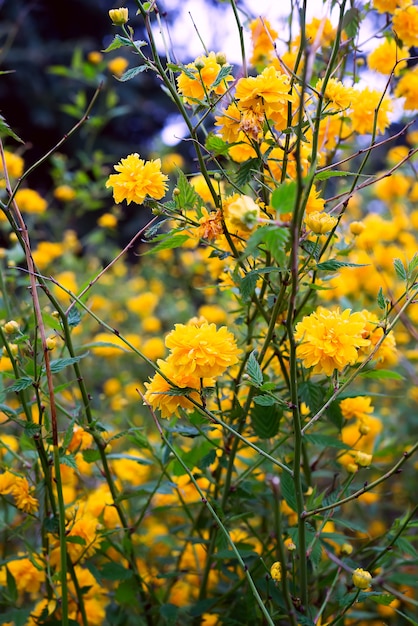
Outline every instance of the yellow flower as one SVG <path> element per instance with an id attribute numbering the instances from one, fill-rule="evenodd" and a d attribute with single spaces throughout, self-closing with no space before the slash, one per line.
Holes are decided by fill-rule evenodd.
<path id="1" fill-rule="evenodd" d="M 22 554 L 18 554 L 18 558 L 7 562 L 7 569 L 13 577 L 16 583 L 17 591 L 23 593 L 36 594 L 39 592 L 41 585 L 45 580 L 45 571 L 41 562 L 32 555 L 31 558 L 24 557 Z M 0 570 L 0 586 L 7 586 L 7 579 L 6 566 L 2 566 Z M 37 563 L 37 566 L 33 563 Z"/>
<path id="2" fill-rule="evenodd" d="M 81 427 L 75 424 L 73 428 L 73 435 L 69 445 L 68 446 L 68 451 L 72 452 L 80 450 L 84 450 L 88 448 L 92 445 L 93 441 L 93 436 Z"/>
<path id="3" fill-rule="evenodd" d="M 412 3 L 405 7 L 400 7 L 396 9 L 393 15 L 392 26 L 396 34 L 402 41 L 404 45 L 410 47 L 418 45 L 418 6 L 414 5 Z"/>
<path id="4" fill-rule="evenodd" d="M 376 118 L 376 132 L 383 134 L 389 124 L 388 114 L 392 109 L 392 103 L 386 95 L 381 102 L 382 95 L 380 91 L 367 88 L 359 90 L 353 88 L 350 117 L 353 130 L 360 134 L 372 134 Z"/>
<path id="5" fill-rule="evenodd" d="M 406 67 L 407 61 L 405 60 L 398 63 L 401 59 L 405 59 L 409 57 L 408 47 L 398 48 L 396 41 L 393 39 L 383 39 L 385 40 L 368 55 L 367 60 L 369 68 L 383 74 L 389 75 L 393 70 L 395 75 L 398 75 L 402 69 Z"/>
<path id="6" fill-rule="evenodd" d="M 149 382 L 145 382 L 146 392 L 143 397 L 153 409 L 159 409 L 163 418 L 170 418 L 179 414 L 178 410 L 180 407 L 184 409 L 193 409 L 193 404 L 187 399 L 185 395 L 173 395 L 173 387 L 170 382 L 177 387 L 182 388 L 189 387 L 198 389 L 200 386 L 199 378 L 192 376 L 187 377 L 178 375 L 178 370 L 172 362 L 159 360 L 157 364 L 159 368 L 170 381 L 169 383 L 162 375 L 157 372 Z M 194 400 L 199 401 L 199 395 L 195 392 L 189 394 Z"/>
<path id="7" fill-rule="evenodd" d="M 364 231 L 366 227 L 363 221 L 352 221 L 350 225 L 350 232 L 355 236 L 359 235 Z"/>
<path id="8" fill-rule="evenodd" d="M 43 241 L 42 240 L 32 254 L 35 263 L 39 269 L 43 270 L 57 258 L 63 254 L 64 250 L 61 243 Z"/>
<path id="9" fill-rule="evenodd" d="M 5 160 L 7 172 L 10 178 L 18 178 L 23 175 L 24 164 L 24 160 L 20 156 L 5 150 L 4 153 Z M 0 158 L 0 173 L 3 173 L 3 162 Z M 4 180 L 3 182 L 0 186 L 4 186 Z"/>
<path id="10" fill-rule="evenodd" d="M 324 98 L 331 103 L 332 107 L 338 110 L 345 110 L 350 106 L 352 95 L 352 88 L 345 86 L 341 81 L 331 78 L 327 82 L 324 94 Z M 323 79 L 319 79 L 314 87 L 318 92 L 322 93 L 323 89 Z"/>
<path id="11" fill-rule="evenodd" d="M 231 200 L 228 200 L 225 204 L 224 208 L 226 219 L 231 231 L 237 228 L 248 232 L 253 229 L 255 225 L 257 225 L 260 214 L 260 208 L 249 195 L 234 195 Z"/>
<path id="12" fill-rule="evenodd" d="M 87 58 L 88 62 L 94 65 L 98 65 L 102 60 L 104 55 L 100 52 L 95 50 L 94 51 L 90 51 L 87 56 Z"/>
<path id="13" fill-rule="evenodd" d="M 342 371 L 348 365 L 353 365 L 358 359 L 358 349 L 363 346 L 368 346 L 370 341 L 362 336 L 365 323 L 361 313 L 352 313 L 349 308 L 340 313 L 339 309 L 331 311 L 319 307 L 317 311 L 306 317 L 296 325 L 295 339 L 300 342 L 297 348 L 297 356 L 303 361 L 303 365 L 308 368 L 313 367 L 313 373 L 323 373 L 329 376 L 333 374 L 334 370 Z"/>
<path id="14" fill-rule="evenodd" d="M 15 195 L 15 200 L 20 210 L 23 212 L 39 214 L 44 213 L 47 207 L 47 203 L 44 198 L 41 197 L 39 193 L 34 190 L 30 189 L 19 189 Z"/>
<path id="15" fill-rule="evenodd" d="M 115 76 L 119 78 L 123 75 L 127 68 L 129 64 L 128 60 L 121 56 L 117 56 L 108 62 L 107 66 L 109 71 Z"/>
<path id="16" fill-rule="evenodd" d="M 282 568 L 281 563 L 278 561 L 273 563 L 271 567 L 270 572 L 272 579 L 276 582 L 280 582 L 282 579 Z"/>
<path id="17" fill-rule="evenodd" d="M 354 570 L 352 577 L 353 584 L 359 589 L 364 590 L 369 588 L 371 584 L 372 579 L 372 575 L 368 571 L 361 568 L 358 568 Z"/>
<path id="18" fill-rule="evenodd" d="M 369 467 L 371 463 L 373 458 L 372 454 L 369 454 L 362 451 L 357 451 L 354 459 L 354 463 L 361 467 Z"/>
<path id="19" fill-rule="evenodd" d="M 414 110 L 418 108 L 418 66 L 415 66 L 413 69 L 404 74 L 400 79 L 395 89 L 395 96 L 405 98 L 405 101 L 403 105 L 405 110 Z"/>
<path id="20" fill-rule="evenodd" d="M 193 63 L 186 65 L 189 74 L 193 74 L 193 79 L 183 71 L 177 78 L 178 91 L 183 97 L 185 102 L 189 104 L 194 104 L 196 100 L 201 101 L 210 96 L 212 92 L 218 95 L 222 95 L 227 90 L 227 83 L 233 81 L 233 75 L 226 76 L 218 85 L 213 86 L 218 76 L 222 66 L 219 62 L 219 57 L 214 52 L 210 52 L 208 56 L 199 56 Z"/>
<path id="21" fill-rule="evenodd" d="M 312 212 L 305 217 L 305 222 L 308 228 L 316 234 L 324 234 L 329 233 L 337 224 L 339 220 L 335 217 L 331 216 L 325 212 Z"/>
<path id="22" fill-rule="evenodd" d="M 114 215 L 110 213 L 105 213 L 99 217 L 97 221 L 98 226 L 102 228 L 114 229 L 117 225 L 117 217 Z"/>
<path id="23" fill-rule="evenodd" d="M 380 13 L 386 13 L 384 12 L 393 13 L 396 9 L 398 4 L 398 0 L 373 0 L 373 8 L 374 8 Z"/>
<path id="24" fill-rule="evenodd" d="M 120 203 L 125 199 L 129 205 L 132 201 L 138 204 L 142 204 L 147 195 L 155 199 L 161 199 L 165 194 L 167 187 L 166 181 L 168 180 L 167 176 L 161 173 L 161 163 L 160 159 L 149 161 L 142 160 L 137 153 L 133 153 L 122 159 L 114 168 L 119 173 L 110 175 L 106 183 L 106 187 L 113 187 L 113 194 L 115 202 Z"/>
<path id="25" fill-rule="evenodd" d="M 123 8 L 113 9 L 109 10 L 109 16 L 114 26 L 115 25 L 123 25 L 127 23 L 129 18 L 128 8 L 121 7 Z"/>
<path id="26" fill-rule="evenodd" d="M 274 40 L 276 40 L 278 36 L 278 32 L 273 29 L 269 21 L 265 18 L 258 17 L 250 23 L 251 37 L 253 48 L 253 50 L 250 62 L 253 65 L 261 64 L 269 60 L 272 56 L 274 52 Z"/>
<path id="27" fill-rule="evenodd" d="M 62 202 L 68 202 L 72 200 L 76 197 L 76 193 L 75 191 L 71 186 L 67 185 L 61 185 L 57 187 L 56 187 L 54 191 L 54 197 L 58 200 Z"/>
<path id="28" fill-rule="evenodd" d="M 26 478 L 17 476 L 16 475 L 14 484 L 10 491 L 14 498 L 17 508 L 27 513 L 33 513 L 37 511 L 39 505 L 37 499 L 31 495 L 31 490 L 28 482 Z"/>
<path id="29" fill-rule="evenodd" d="M 343 417 L 348 420 L 349 419 L 356 418 L 360 420 L 367 419 L 369 414 L 373 413 L 374 408 L 371 404 L 371 397 L 365 396 L 358 396 L 356 397 L 346 398 L 342 400 L 339 404 Z"/>
<path id="30" fill-rule="evenodd" d="M 237 363 L 240 351 L 237 347 L 233 334 L 224 326 L 218 329 L 214 325 L 204 321 L 202 323 L 176 324 L 175 329 L 168 334 L 165 342 L 171 353 L 168 360 L 179 375 L 192 376 L 198 378 L 210 378 L 222 375 L 227 368 Z"/>
<path id="31" fill-rule="evenodd" d="M 202 206 L 202 216 L 199 220 L 200 225 L 197 230 L 198 237 L 212 241 L 216 240 L 223 232 L 223 228 L 221 218 L 221 211 L 211 211 L 210 213 Z"/>

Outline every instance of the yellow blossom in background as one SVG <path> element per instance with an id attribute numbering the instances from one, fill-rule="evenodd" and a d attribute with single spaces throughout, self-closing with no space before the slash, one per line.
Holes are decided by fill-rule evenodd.
<path id="1" fill-rule="evenodd" d="M 363 346 L 368 346 L 371 341 L 363 338 L 364 320 L 361 313 L 351 313 L 350 308 L 340 313 L 339 309 L 333 312 L 320 307 L 313 314 L 304 317 L 296 326 L 295 339 L 300 343 L 297 347 L 297 355 L 303 362 L 304 367 L 313 367 L 313 372 L 331 376 L 335 370 L 342 371 L 346 366 L 355 364 L 358 359 L 358 349 Z"/>
<path id="2" fill-rule="evenodd" d="M 339 404 L 343 417 L 348 420 L 349 419 L 356 418 L 360 420 L 367 419 L 369 414 L 373 413 L 374 408 L 371 403 L 372 402 L 371 397 L 365 396 L 357 396 L 343 399 Z"/>
<path id="3" fill-rule="evenodd" d="M 352 577 L 353 584 L 359 589 L 364 590 L 369 588 L 371 584 L 372 579 L 372 575 L 368 571 L 361 568 L 358 568 L 354 570 Z"/>
<path id="4" fill-rule="evenodd" d="M 153 313 L 158 305 L 159 299 L 158 295 L 154 292 L 150 291 L 146 291 L 142 293 L 131 297 L 126 301 L 126 305 L 128 310 L 138 315 L 142 318 L 145 318 Z"/>
<path id="5" fill-rule="evenodd" d="M 250 22 L 251 37 L 253 48 L 250 63 L 254 66 L 267 62 L 274 55 L 274 42 L 278 36 L 278 32 L 273 29 L 268 19 L 259 17 Z"/>
<path id="6" fill-rule="evenodd" d="M 323 212 L 312 212 L 307 215 L 304 220 L 306 224 L 306 226 L 316 234 L 325 234 L 330 232 L 337 224 L 339 220 L 335 217 L 331 216 L 327 213 Z"/>
<path id="7" fill-rule="evenodd" d="M 364 231 L 366 227 L 363 221 L 354 221 L 350 223 L 350 232 L 355 236 L 359 235 Z"/>
<path id="8" fill-rule="evenodd" d="M 107 67 L 109 71 L 115 76 L 119 79 L 124 73 L 129 65 L 129 61 L 125 58 L 121 56 L 117 56 L 108 62 Z"/>
<path id="9" fill-rule="evenodd" d="M 204 304 L 199 309 L 199 315 L 205 318 L 209 323 L 213 323 L 218 324 L 225 323 L 227 318 L 227 314 L 224 308 L 218 305 L 214 304 Z"/>
<path id="10" fill-rule="evenodd" d="M 73 428 L 73 435 L 71 440 L 68 446 L 68 451 L 73 452 L 79 450 L 84 450 L 90 447 L 93 443 L 93 436 L 81 427 L 75 424 Z"/>
<path id="11" fill-rule="evenodd" d="M 176 324 L 174 330 L 167 335 L 165 342 L 171 352 L 168 361 L 181 375 L 195 376 L 197 379 L 221 376 L 228 367 L 237 364 L 240 353 L 233 335 L 225 326 L 217 329 L 215 325 L 204 321 L 202 323 Z"/>
<path id="12" fill-rule="evenodd" d="M 5 150 L 4 155 L 6 166 L 7 171 L 9 178 L 13 179 L 21 177 L 23 173 L 24 167 L 24 162 L 23 158 L 18 155 L 7 150 Z M 3 161 L 4 160 L 0 159 L 0 188 L 4 188 L 6 184 L 4 176 Z"/>
<path id="13" fill-rule="evenodd" d="M 109 16 L 111 20 L 114 25 L 123 25 L 127 23 L 129 18 L 129 15 L 128 8 L 122 7 L 121 8 L 113 9 L 109 10 Z"/>
<path id="14" fill-rule="evenodd" d="M 389 75 L 393 70 L 395 75 L 399 75 L 400 71 L 408 65 L 406 60 L 401 61 L 401 59 L 407 59 L 409 56 L 409 51 L 407 47 L 399 48 L 398 47 L 395 39 L 384 39 L 383 42 L 370 53 L 367 58 L 367 62 L 370 69 L 374 70 L 380 73 Z"/>
<path id="15" fill-rule="evenodd" d="M 405 98 L 404 105 L 403 105 L 406 110 L 414 110 L 418 109 L 418 66 L 415 66 L 401 77 L 395 89 L 395 96 Z"/>
<path id="16" fill-rule="evenodd" d="M 373 0 L 373 8 L 375 8 L 378 12 L 383 13 L 385 12 L 394 13 L 398 5 L 398 0 Z"/>
<path id="17" fill-rule="evenodd" d="M 145 340 L 141 347 L 141 350 L 144 355 L 151 360 L 154 361 L 164 356 L 166 352 L 164 341 L 161 337 L 154 337 L 149 339 Z"/>
<path id="18" fill-rule="evenodd" d="M 60 185 L 55 188 L 54 193 L 54 197 L 58 200 L 62 202 L 68 202 L 72 200 L 76 197 L 76 193 L 74 189 L 69 185 Z"/>
<path id="19" fill-rule="evenodd" d="M 110 213 L 105 213 L 99 217 L 97 221 L 98 226 L 102 228 L 114 229 L 117 225 L 118 221 L 116 216 Z"/>
<path id="20" fill-rule="evenodd" d="M 38 214 L 44 213 L 47 207 L 47 203 L 45 199 L 36 191 L 31 189 L 18 189 L 15 195 L 15 201 L 18 207 L 22 212 Z"/>
<path id="21" fill-rule="evenodd" d="M 193 62 L 185 66 L 189 73 L 183 72 L 177 77 L 177 84 L 179 93 L 183 96 L 184 101 L 189 104 L 195 104 L 195 101 L 203 101 L 213 93 L 221 96 L 227 90 L 227 83 L 233 81 L 233 75 L 226 75 L 217 85 L 216 80 L 223 65 L 218 62 L 220 58 L 215 52 L 211 52 L 206 56 L 202 55 Z"/>
<path id="22" fill-rule="evenodd" d="M 98 65 L 103 59 L 103 55 L 101 52 L 94 50 L 95 51 L 90 51 L 87 56 L 87 58 L 88 62 L 94 65 Z"/>
<path id="23" fill-rule="evenodd" d="M 402 6 L 396 9 L 393 15 L 392 24 L 393 30 L 405 46 L 411 47 L 418 45 L 418 6 L 411 3 L 406 6 Z"/>
<path id="24" fill-rule="evenodd" d="M 106 187 L 112 187 L 114 199 L 116 203 L 120 203 L 125 199 L 129 205 L 132 201 L 138 204 L 142 204 L 147 195 L 155 199 L 161 199 L 165 194 L 167 187 L 167 176 L 161 172 L 161 161 L 158 159 L 151 161 L 143 161 L 136 152 L 122 159 L 114 168 L 119 173 L 110 175 L 106 183 Z"/>
<path id="25" fill-rule="evenodd" d="M 325 17 L 321 19 L 314 17 L 306 26 L 306 35 L 309 45 L 316 44 L 318 43 L 321 46 L 330 47 L 335 39 L 336 30 L 329 18 Z"/>
<path id="26" fill-rule="evenodd" d="M 270 573 L 272 578 L 275 582 L 280 582 L 282 579 L 282 568 L 281 564 L 278 560 L 277 562 L 273 563 L 270 569 Z"/>
<path id="27" fill-rule="evenodd" d="M 224 208 L 225 217 L 228 225 L 228 229 L 232 232 L 238 228 L 239 230 L 250 231 L 257 225 L 260 214 L 260 208 L 250 196 L 236 194 L 225 201 Z"/>
<path id="28" fill-rule="evenodd" d="M 377 133 L 383 134 L 389 124 L 389 119 L 388 115 L 392 110 L 392 103 L 388 96 L 383 97 L 380 91 L 371 89 L 367 87 L 363 89 L 353 89 L 352 94 L 351 110 L 349 114 L 353 130 L 359 134 L 372 134 L 375 123 Z"/>
<path id="29" fill-rule="evenodd" d="M 185 165 L 185 161 L 182 155 L 176 152 L 172 152 L 161 156 L 162 171 L 167 174 L 175 173 L 177 169 L 182 169 Z"/>
<path id="30" fill-rule="evenodd" d="M 41 561 L 34 554 L 29 558 L 20 553 L 16 559 L 10 560 L 0 568 L 0 586 L 7 586 L 7 578 L 6 565 L 15 582 L 18 593 L 28 593 L 34 597 L 38 594 L 41 587 L 45 580 L 45 570 Z"/>
<path id="31" fill-rule="evenodd" d="M 198 174 L 193 176 L 189 180 L 189 182 L 205 203 L 213 205 L 214 202 L 213 197 L 207 182 L 203 174 Z M 216 193 L 222 193 L 222 186 L 220 187 L 219 183 L 214 179 L 210 177 L 210 181 Z"/>

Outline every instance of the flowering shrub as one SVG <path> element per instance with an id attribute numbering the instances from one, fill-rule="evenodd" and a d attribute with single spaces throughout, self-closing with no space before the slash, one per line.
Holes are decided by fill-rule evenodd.
<path id="1" fill-rule="evenodd" d="M 234 69 L 222 52 L 206 51 L 191 63 L 172 63 L 172 50 L 160 55 L 153 25 L 162 21 L 155 2 L 139 2 L 135 19 L 125 7 L 109 10 L 110 25 L 119 30 L 105 52 L 126 48 L 134 60 L 112 67 L 122 84 L 146 70 L 154 71 L 185 121 L 194 150 L 193 166 L 187 166 L 180 155 L 121 154 L 112 174 L 105 155 L 96 154 L 91 171 L 73 172 L 56 147 L 49 155 L 54 186 L 48 199 L 25 183 L 39 163 L 27 168 L 15 144 L 20 140 L 2 118 L 1 203 L 5 238 L 0 271 L 2 317 L 0 479 L 1 519 L 0 603 L 3 624 L 124 625 L 220 624 L 346 625 L 415 623 L 417 540 L 413 483 L 417 448 L 413 408 L 416 403 L 416 366 L 418 186 L 415 169 L 418 139 L 412 117 L 416 71 L 408 64 L 409 48 L 417 43 L 417 9 L 410 1 L 376 1 L 365 10 L 341 2 L 330 15 L 310 21 L 290 3 L 288 21 L 292 26 L 286 46 L 274 26 L 274 15 L 244 23 L 252 39 L 250 51 L 242 40 L 242 66 Z M 359 80 L 362 27 L 369 11 L 385 14 L 384 41 L 378 40 L 367 60 L 369 69 L 389 77 L 382 91 Z M 149 219 L 121 251 L 112 237 L 127 203 Z M 82 238 L 70 227 L 72 215 L 105 208 L 112 188 L 114 205 L 99 216 L 96 229 Z M 60 228 L 46 236 L 49 213 L 57 203 L 61 211 Z M 93 114 L 98 91 L 69 136 Z M 104 63 L 100 53 L 89 60 L 89 73 Z M 394 110 L 403 109 L 398 128 L 390 126 Z M 142 19 L 148 41 L 134 38 Z"/>

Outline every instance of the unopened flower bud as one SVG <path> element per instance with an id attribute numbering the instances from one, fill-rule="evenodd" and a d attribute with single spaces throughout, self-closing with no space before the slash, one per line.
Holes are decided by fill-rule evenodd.
<path id="1" fill-rule="evenodd" d="M 350 463 L 348 464 L 347 464 L 346 468 L 348 472 L 353 474 L 357 472 L 358 470 L 358 465 L 355 463 Z"/>
<path id="2" fill-rule="evenodd" d="M 369 434 L 370 430 L 370 426 L 369 426 L 363 422 L 360 422 L 359 426 L 358 427 L 359 433 L 364 436 L 368 434 Z"/>
<path id="3" fill-rule="evenodd" d="M 272 579 L 276 582 L 280 582 L 282 578 L 282 570 L 281 563 L 278 561 L 271 566 L 270 572 Z"/>
<path id="4" fill-rule="evenodd" d="M 352 577 L 353 584 L 359 589 L 364 590 L 369 588 L 372 580 L 372 576 L 369 571 L 358 568 L 354 570 Z"/>
<path id="5" fill-rule="evenodd" d="M 53 337 L 47 337 L 46 340 L 46 346 L 48 350 L 53 350 L 56 346 L 56 339 Z"/>
<path id="6" fill-rule="evenodd" d="M 227 60 L 226 55 L 224 52 L 219 52 L 217 53 L 216 54 L 216 62 L 220 65 L 222 66 L 226 64 Z"/>
<path id="7" fill-rule="evenodd" d="M 205 66 L 204 62 L 200 59 L 196 59 L 196 60 L 194 64 L 196 69 L 199 71 L 203 70 Z"/>
<path id="8" fill-rule="evenodd" d="M 348 556 L 348 555 L 352 554 L 353 550 L 353 546 L 352 545 L 348 543 L 344 543 L 341 547 L 341 553 Z"/>
<path id="9" fill-rule="evenodd" d="M 18 323 L 14 320 L 10 320 L 4 324 L 3 329 L 6 334 L 12 334 L 18 332 L 20 328 Z"/>
<path id="10" fill-rule="evenodd" d="M 356 236 L 361 234 L 365 229 L 366 228 L 365 224 L 361 221 L 353 221 L 350 225 L 350 232 L 354 235 Z"/>
<path id="11" fill-rule="evenodd" d="M 127 23 L 129 18 L 128 15 L 128 8 L 122 8 L 109 10 L 109 16 L 113 24 L 114 25 L 119 26 L 123 25 Z"/>
<path id="12" fill-rule="evenodd" d="M 360 466 L 363 467 L 369 467 L 372 461 L 372 455 L 361 451 L 357 451 L 355 458 L 355 463 Z"/>

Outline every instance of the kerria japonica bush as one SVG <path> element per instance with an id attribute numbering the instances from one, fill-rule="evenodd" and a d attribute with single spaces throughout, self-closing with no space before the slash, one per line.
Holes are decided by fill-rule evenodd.
<path id="1" fill-rule="evenodd" d="M 9 147 L 2 151 L 2 210 L 15 246 L 2 254 L 2 383 L 0 604 L 6 625 L 255 625 L 310 625 L 417 624 L 417 506 L 414 490 L 417 384 L 417 275 L 418 183 L 416 165 L 418 138 L 413 116 L 418 106 L 418 77 L 414 46 L 418 46 L 418 7 L 408 0 L 376 0 L 370 3 L 324 2 L 323 17 L 308 20 L 306 3 L 290 3 L 285 27 L 274 15 L 251 18 L 232 0 L 229 8 L 241 43 L 242 63 L 234 68 L 222 52 L 205 50 L 192 62 L 177 61 L 157 2 L 137 3 L 136 16 L 123 7 L 108 11 L 115 38 L 104 53 L 131 52 L 131 66 L 117 74 L 122 83 L 153 71 L 188 127 L 187 142 L 194 148 L 193 167 L 183 167 L 181 156 L 123 154 L 102 182 L 118 206 L 98 226 L 111 228 L 125 203 L 154 215 L 130 245 L 141 241 L 138 264 L 127 267 L 121 250 L 105 268 L 99 268 L 91 248 L 80 259 L 75 235 L 66 230 L 67 254 L 62 254 L 63 243 L 32 240 L 25 221 L 48 210 L 37 192 L 26 187 L 23 159 Z M 71 203 L 73 188 L 61 185 L 56 198 Z M 1 132 L 10 141 L 19 140 L 3 119 Z M 134 31 L 144 24 L 148 39 L 138 41 Z M 251 48 L 245 43 L 242 30 L 250 32 Z M 16 249 L 25 257 L 15 268 Z"/>

